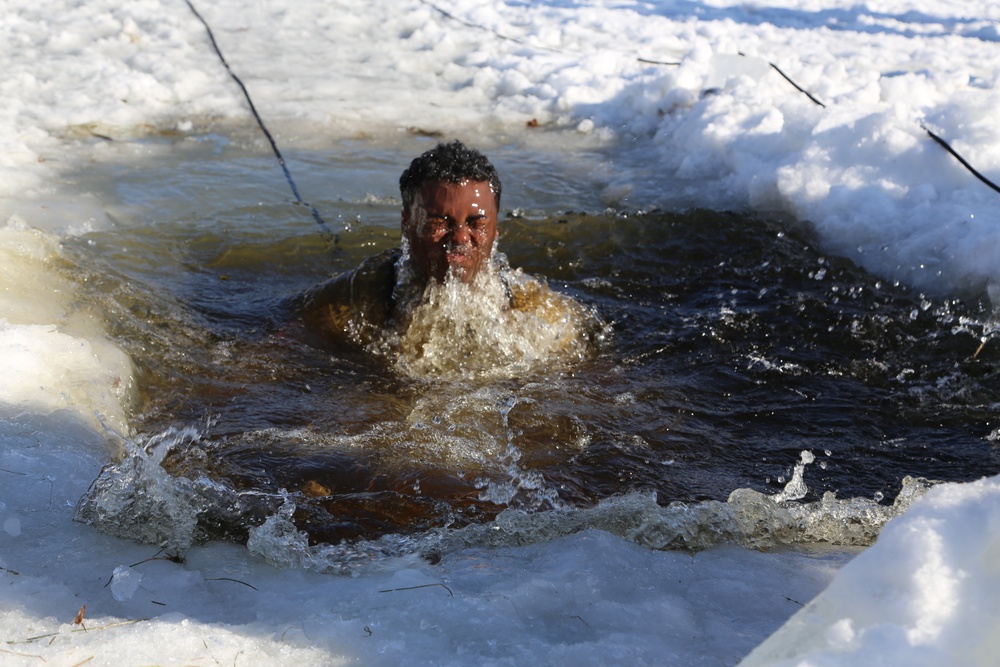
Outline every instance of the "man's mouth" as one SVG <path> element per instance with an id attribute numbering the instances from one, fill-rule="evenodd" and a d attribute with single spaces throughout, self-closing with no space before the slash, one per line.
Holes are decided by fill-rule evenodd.
<path id="1" fill-rule="evenodd" d="M 476 261 L 475 254 L 471 249 L 453 248 L 447 248 L 445 251 L 445 260 L 448 274 L 464 282 L 472 276 Z"/>
<path id="2" fill-rule="evenodd" d="M 472 251 L 458 248 L 447 248 L 445 254 L 448 264 L 467 264 L 473 260 L 474 256 Z"/>

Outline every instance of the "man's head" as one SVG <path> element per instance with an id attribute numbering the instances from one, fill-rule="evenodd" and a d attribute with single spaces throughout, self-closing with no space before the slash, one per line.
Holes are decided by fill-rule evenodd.
<path id="1" fill-rule="evenodd" d="M 403 202 L 402 219 L 402 234 L 407 243 L 415 278 L 425 284 L 431 280 L 443 281 L 449 273 L 463 282 L 470 282 L 489 261 L 496 238 L 496 227 L 502 185 L 494 167 L 485 156 L 457 141 L 447 144 L 443 143 L 416 158 L 400 177 L 400 188 Z"/>

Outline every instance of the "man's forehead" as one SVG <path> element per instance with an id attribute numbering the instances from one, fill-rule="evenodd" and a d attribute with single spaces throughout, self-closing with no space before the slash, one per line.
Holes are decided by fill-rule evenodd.
<path id="1" fill-rule="evenodd" d="M 435 189 L 439 187 L 454 188 L 456 189 L 469 187 L 484 188 L 492 192 L 493 186 L 488 180 L 478 180 L 470 178 L 465 178 L 458 180 L 428 179 L 422 183 L 420 190 Z"/>
<path id="2" fill-rule="evenodd" d="M 419 199 L 425 204 L 433 203 L 440 200 L 463 194 L 478 197 L 495 194 L 490 181 L 480 181 L 468 179 L 456 182 L 435 180 L 426 181 L 421 187 L 418 193 Z M 488 201 L 493 201 L 492 195 Z"/>

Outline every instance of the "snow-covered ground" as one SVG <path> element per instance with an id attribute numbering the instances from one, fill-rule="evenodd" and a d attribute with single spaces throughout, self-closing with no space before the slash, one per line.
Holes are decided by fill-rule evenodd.
<path id="1" fill-rule="evenodd" d="M 4 664 L 329 664 L 734 664 L 832 580 L 830 587 L 753 652 L 745 664 L 993 664 L 996 649 L 1000 480 L 942 485 L 887 527 L 876 545 L 842 567 L 847 553 L 756 552 L 727 547 L 691 555 L 647 550 L 597 530 L 531 546 L 450 553 L 436 566 L 414 558 L 379 560 L 347 576 L 274 568 L 246 547 L 217 544 L 192 549 L 184 564 L 153 558 L 157 550 L 112 538 L 72 521 L 73 507 L 110 455 L 103 425 L 126 432 L 133 377 L 130 362 L 104 335 L 99 315 L 75 307 L 73 289 L 50 268 L 62 236 L 109 225 L 100 192 L 86 192 L 74 178 L 89 165 L 153 150 L 142 137 L 210 132 L 256 137 L 246 102 L 210 47 L 204 27 L 183 1 L 0 0 L 0 300 L 0 602 L 0 661 Z M 624 208 L 700 206 L 768 210 L 812 226 L 827 252 L 848 257 L 875 273 L 945 296 L 986 288 L 1000 304 L 1000 197 L 928 136 L 929 128 L 987 177 L 1000 181 L 1000 54 L 1000 6 L 986 1 L 782 2 L 582 0 L 425 2 L 416 0 L 264 2 L 221 0 L 198 7 L 283 148 L 320 148 L 355 138 L 386 142 L 416 130 L 458 136 L 485 148 L 512 143 L 547 151 L 604 150 L 615 159 L 574 166 L 599 186 L 603 203 Z M 780 75 L 779 69 L 826 106 L 819 106 Z M 86 604 L 83 624 L 70 624 Z"/>

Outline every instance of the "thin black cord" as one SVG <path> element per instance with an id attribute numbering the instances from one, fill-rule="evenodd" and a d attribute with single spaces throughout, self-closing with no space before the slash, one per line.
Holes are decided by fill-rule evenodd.
<path id="1" fill-rule="evenodd" d="M 196 18 L 202 23 L 206 30 L 212 46 L 224 66 L 232 78 L 238 85 L 242 91 L 251 111 L 261 130 L 267 139 L 278 162 L 281 167 L 292 192 L 297 202 L 309 208 L 312 216 L 319 226 L 337 242 L 338 238 L 322 218 L 316 208 L 303 200 L 294 181 L 283 157 L 275 141 L 258 113 L 247 89 L 241 80 L 233 71 L 219 48 L 211 28 L 207 22 L 197 10 L 190 0 L 184 0 Z"/>
<path id="2" fill-rule="evenodd" d="M 559 53 L 563 53 L 555 48 L 537 45 L 533 45 L 517 38 L 505 35 L 497 31 L 461 18 L 451 13 L 432 2 L 428 0 L 419 0 L 424 4 L 428 6 L 450 20 L 460 23 L 466 26 L 490 32 L 499 38 L 517 43 L 522 45 L 554 52 Z"/>
<path id="3" fill-rule="evenodd" d="M 768 63 L 773 69 L 794 87 L 808 97 L 812 101 L 820 107 L 825 108 L 825 105 L 806 90 L 800 86 L 782 71 L 778 66 L 773 63 Z"/>
<path id="4" fill-rule="evenodd" d="M 659 65 L 670 66 L 680 66 L 682 63 L 675 61 L 665 61 L 649 59 L 641 57 L 637 57 L 636 60 L 642 63 Z"/>
<path id="5" fill-rule="evenodd" d="M 189 0 L 184 0 L 192 12 L 205 27 L 214 50 L 234 81 L 239 85 L 261 130 L 269 142 L 297 202 L 308 207 L 313 217 L 320 227 L 337 241 L 337 237 L 321 217 L 316 208 L 304 201 L 299 194 L 298 190 L 277 145 L 257 111 L 245 86 L 239 77 L 233 72 L 220 49 L 209 25 Z M 985 177 L 974 168 L 945 141 L 925 127 L 921 126 L 933 140 L 939 144 L 977 178 L 995 191 L 1000 192 L 1000 187 Z M 501 38 L 521 44 L 558 52 L 555 48 L 527 44 L 525 42 L 460 18 L 427 0 L 420 1 L 449 19 L 459 22 L 467 26 L 489 31 Z M 796 89 L 806 95 L 809 99 L 820 107 L 825 108 L 824 104 L 790 78 L 774 63 L 768 62 L 770 66 Z M 667 65 L 674 65 L 679 63 L 656 61 L 638 58 L 639 62 Z"/>
<path id="6" fill-rule="evenodd" d="M 978 179 L 996 192 L 1000 192 L 1000 186 L 994 183 L 979 172 L 970 164 L 943 139 L 930 130 L 925 126 L 921 124 L 921 128 L 937 143 L 956 159 L 964 167 Z M 804 94 L 812 101 L 816 104 L 825 108 L 824 104 L 795 82 L 773 63 L 767 63 L 787 81 L 798 90 Z M 742 52 L 738 55 L 744 55 Z"/>
<path id="7" fill-rule="evenodd" d="M 995 191 L 1000 192 L 1000 187 L 985 177 L 975 169 L 944 140 L 926 127 L 926 126 L 920 125 L 924 129 L 930 137 L 954 157 L 968 170 L 981 181 Z"/>
<path id="8" fill-rule="evenodd" d="M 826 106 L 805 89 L 799 85 L 781 70 L 777 65 L 772 62 L 768 62 L 768 65 L 772 68 L 789 83 L 799 91 L 806 95 L 810 100 L 819 106 L 824 108 Z M 747 57 L 743 52 L 739 51 L 736 53 L 740 56 Z"/>
<path id="9" fill-rule="evenodd" d="M 434 3 L 429 0 L 419 0 L 424 4 L 436 11 L 445 17 L 468 27 L 474 28 L 490 32 L 499 38 L 536 49 L 543 50 L 565 55 L 575 55 L 564 50 L 537 44 L 533 44 L 517 38 L 506 35 L 495 30 L 479 24 L 474 23 L 453 14 Z M 638 57 L 637 61 L 650 64 L 676 66 L 680 64 L 679 62 L 671 62 L 654 60 Z"/>

